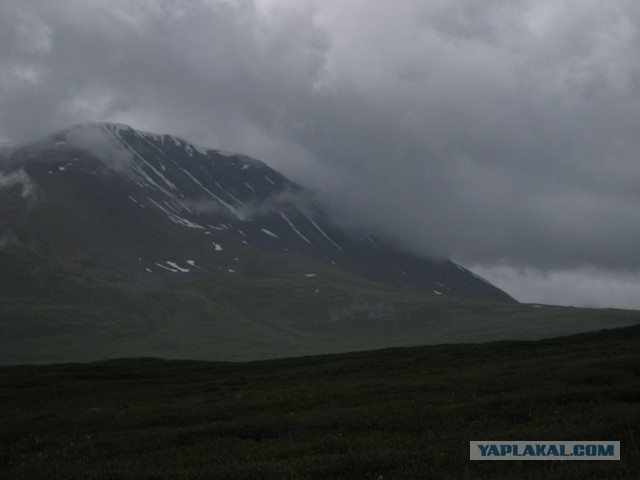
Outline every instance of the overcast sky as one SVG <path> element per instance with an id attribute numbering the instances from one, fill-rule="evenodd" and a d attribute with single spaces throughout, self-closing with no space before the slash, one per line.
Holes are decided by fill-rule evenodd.
<path id="1" fill-rule="evenodd" d="M 479 272 L 523 302 L 640 308 L 640 4 L 637 0 L 482 0 L 378 0 L 1 0 L 0 5 L 0 142 L 24 142 L 83 121 L 118 121 L 145 130 L 178 134 L 208 146 L 241 152 L 263 160 L 301 183 L 311 187 L 348 222 L 388 237 L 408 248 L 426 255 L 451 258 Z"/>

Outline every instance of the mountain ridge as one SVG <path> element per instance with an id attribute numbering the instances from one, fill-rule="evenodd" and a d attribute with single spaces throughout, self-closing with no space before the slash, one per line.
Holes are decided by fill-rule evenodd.
<path id="1" fill-rule="evenodd" d="M 309 268 L 325 267 L 342 269 L 352 274 L 397 287 L 429 291 L 434 294 L 512 301 L 511 297 L 471 272 L 450 261 L 431 261 L 376 241 L 370 234 L 343 231 L 312 199 L 312 194 L 258 160 L 246 156 L 195 145 L 177 136 L 139 131 L 122 124 L 90 123 L 77 125 L 29 146 L 13 148 L 5 163 L 22 173 L 23 197 L 36 188 L 44 196 L 50 208 L 38 204 L 33 210 L 20 212 L 26 217 L 45 210 L 37 221 L 46 224 L 35 234 L 28 225 L 16 221 L 9 235 L 23 237 L 28 245 L 34 236 L 39 250 L 68 264 L 104 258 L 134 282 L 155 284 L 147 273 L 157 278 L 177 273 L 196 278 L 204 273 L 199 262 L 231 274 L 247 269 L 242 257 L 256 257 L 256 250 L 303 255 L 313 259 Z M 233 256 L 222 253 L 233 244 Z M 73 221 L 81 225 L 82 232 L 74 231 Z M 42 217 L 54 218 L 54 224 Z M 210 261 L 216 257 L 225 261 Z"/>

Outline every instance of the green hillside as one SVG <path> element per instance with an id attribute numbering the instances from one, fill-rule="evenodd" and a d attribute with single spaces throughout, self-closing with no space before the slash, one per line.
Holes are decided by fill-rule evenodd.
<path id="1" fill-rule="evenodd" d="M 151 359 L 129 359 L 95 363 L 0 368 L 0 406 L 4 415 L 0 436 L 0 477 L 8 479 L 229 479 L 409 479 L 637 479 L 640 474 L 640 348 L 640 326 L 537 342 L 503 342 L 480 345 L 443 345 L 235 364 Z M 469 462 L 469 440 L 621 440 L 622 462 Z"/>
<path id="2" fill-rule="evenodd" d="M 267 263 L 280 257 L 263 255 L 253 263 L 245 263 L 242 274 L 212 271 L 208 278 L 163 286 L 143 291 L 92 283 L 91 278 L 75 277 L 55 267 L 43 268 L 44 261 L 0 254 L 3 275 L 0 282 L 0 363 L 8 364 L 92 361 L 113 358 L 147 356 L 167 358 L 236 361 L 355 351 L 397 346 L 488 341 L 507 339 L 537 339 L 640 323 L 640 312 L 619 310 L 595 310 L 470 300 L 387 287 L 326 267 L 313 278 L 294 272 L 274 274 L 275 268 Z"/>

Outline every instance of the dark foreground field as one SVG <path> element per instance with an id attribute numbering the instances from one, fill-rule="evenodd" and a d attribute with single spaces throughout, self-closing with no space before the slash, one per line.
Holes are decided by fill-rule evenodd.
<path id="1" fill-rule="evenodd" d="M 591 479 L 640 479 L 640 326 L 541 342 L 504 342 L 481 345 L 433 346 L 239 364 L 133 359 L 84 364 L 0 368 L 0 478 L 55 479 L 379 479 L 454 479 L 477 478 L 522 479 L 562 478 Z M 469 440 L 621 440 L 622 461 L 560 462 L 469 462 Z"/>

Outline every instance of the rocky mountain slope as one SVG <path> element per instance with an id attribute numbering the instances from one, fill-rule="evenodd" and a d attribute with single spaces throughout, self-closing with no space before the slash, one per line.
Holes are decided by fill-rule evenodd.
<path id="1" fill-rule="evenodd" d="M 145 288 L 212 275 L 249 275 L 291 272 L 307 277 L 345 272 L 356 276 L 400 288 L 422 290 L 433 294 L 513 302 L 510 296 L 452 261 L 434 261 L 403 252 L 364 233 L 343 229 L 313 201 L 310 193 L 259 161 L 243 156 L 200 147 L 174 136 L 142 132 L 123 125 L 99 123 L 79 125 L 37 143 L 4 151 L 0 163 L 5 186 L 0 189 L 0 237 L 4 246 L 21 247 L 80 276 Z"/>

